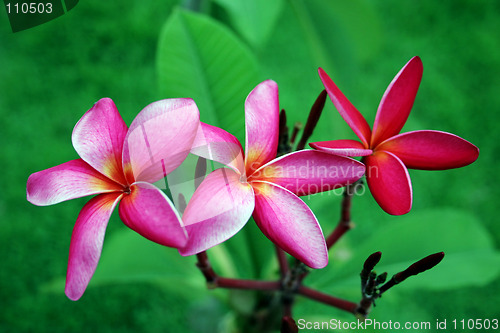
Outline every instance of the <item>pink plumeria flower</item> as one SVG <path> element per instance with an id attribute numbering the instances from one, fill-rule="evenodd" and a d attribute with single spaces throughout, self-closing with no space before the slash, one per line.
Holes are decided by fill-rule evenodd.
<path id="1" fill-rule="evenodd" d="M 322 231 L 314 214 L 297 195 L 307 195 L 340 187 L 358 180 L 363 174 L 365 169 L 362 163 L 348 158 L 312 150 L 299 151 L 277 158 L 279 115 L 278 88 L 274 81 L 264 81 L 251 92 L 245 101 L 245 111 L 246 133 L 245 156 L 241 145 L 235 137 L 222 129 L 202 123 L 191 152 L 195 154 L 224 164 L 230 168 L 221 168 L 210 173 L 197 189 L 187 205 L 183 218 L 189 237 L 187 245 L 179 251 L 183 255 L 191 255 L 201 252 L 226 240 L 238 232 L 247 222 L 252 214 L 258 226 L 267 237 L 285 251 L 313 268 L 323 268 L 328 262 L 327 249 Z"/>
<path id="2" fill-rule="evenodd" d="M 469 142 L 453 134 L 432 130 L 423 130 L 398 134 L 406 122 L 414 102 L 423 72 L 423 66 L 419 57 L 413 57 L 400 71 L 393 80 L 385 92 L 378 108 L 372 132 L 365 119 L 343 94 L 325 72 L 320 67 L 319 75 L 333 103 L 343 118 L 359 138 L 361 142 L 353 140 L 336 140 L 311 143 L 312 147 L 329 153 L 346 156 L 364 156 L 363 161 L 367 168 L 366 176 L 368 186 L 374 198 L 385 212 L 395 215 L 401 215 L 410 211 L 412 204 L 412 190 L 411 183 L 407 168 L 429 170 L 441 170 L 462 167 L 474 162 L 477 158 L 479 153 L 478 148 Z"/>
<path id="3" fill-rule="evenodd" d="M 78 217 L 73 231 L 70 248 L 65 291 L 69 299 L 76 300 L 82 296 L 96 268 L 101 252 L 106 227 L 112 212 L 119 201 L 119 214 L 122 221 L 130 228 L 145 237 L 159 244 L 177 248 L 185 246 L 187 239 L 187 234 L 180 217 L 169 198 L 153 183 L 158 181 L 181 164 L 188 154 L 196 135 L 199 124 L 199 114 L 195 103 L 190 99 L 172 99 L 159 101 L 149 105 L 139 113 L 128 129 L 112 100 L 105 98 L 100 100 L 82 117 L 73 130 L 72 139 L 73 145 L 80 158 L 33 174 L 29 177 L 27 184 L 27 200 L 36 205 L 51 205 L 67 200 L 89 195 L 96 195 L 83 208 Z"/>

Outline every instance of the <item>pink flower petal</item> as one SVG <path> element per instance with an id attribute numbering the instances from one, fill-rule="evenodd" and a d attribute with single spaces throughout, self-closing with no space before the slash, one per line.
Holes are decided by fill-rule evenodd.
<path id="1" fill-rule="evenodd" d="M 71 240 L 65 290 L 66 296 L 72 300 L 78 300 L 83 294 L 88 284 L 96 269 L 101 253 L 106 228 L 112 212 L 124 193 L 111 193 L 109 194 L 101 194 L 91 199 L 82 209 L 77 219 L 73 232 Z"/>
<path id="2" fill-rule="evenodd" d="M 279 126 L 279 107 L 278 86 L 274 81 L 268 80 L 257 85 L 248 96 L 245 102 L 246 145 L 245 150 L 246 157 L 245 162 L 247 173 L 248 175 L 262 165 L 275 158 L 277 153 Z"/>
<path id="3" fill-rule="evenodd" d="M 361 142 L 353 140 L 333 140 L 331 141 L 324 141 L 311 143 L 309 144 L 312 148 L 323 151 L 333 154 L 341 156 L 367 156 L 372 154 L 374 152 L 370 149 L 366 149 Z"/>
<path id="4" fill-rule="evenodd" d="M 255 210 L 253 216 L 257 224 L 262 231 L 268 238 L 282 249 L 312 268 L 322 268 L 326 266 L 328 262 L 328 253 L 324 237 L 320 226 L 315 216 L 306 204 L 294 194 L 286 189 L 268 182 L 251 182 L 255 192 Z"/>
<path id="5" fill-rule="evenodd" d="M 42 206 L 55 204 L 64 201 L 89 195 L 107 192 L 119 191 L 123 191 L 123 187 L 101 174 L 81 159 L 72 160 L 57 166 L 41 171 L 34 173 L 28 178 L 27 185 L 27 200 L 33 204 Z"/>
<path id="6" fill-rule="evenodd" d="M 240 182 L 240 175 L 232 170 L 224 168 L 213 171 L 208 175 L 195 192 L 188 204 L 184 213 L 183 218 L 189 238 L 186 246 L 180 250 L 181 255 L 186 256 L 196 254 L 214 246 L 228 239 L 238 232 L 247 222 L 251 215 L 254 209 L 254 194 L 252 188 L 249 184 Z"/>
<path id="7" fill-rule="evenodd" d="M 297 195 L 307 195 L 330 190 L 344 186 L 349 183 L 353 183 L 363 176 L 366 167 L 360 162 L 346 157 L 334 155 L 324 152 L 312 150 L 302 150 L 285 155 L 272 161 L 260 168 L 252 175 L 247 179 L 251 183 L 255 180 L 260 180 L 270 182 L 278 185 L 288 190 Z"/>
<path id="8" fill-rule="evenodd" d="M 131 193 L 123 198 L 119 207 L 119 215 L 124 224 L 144 237 L 152 241 L 162 245 L 176 248 L 183 247 L 187 241 L 187 234 L 184 228 L 183 223 L 177 211 L 171 201 L 163 192 L 153 185 L 145 182 L 137 182 L 130 187 Z"/>
<path id="9" fill-rule="evenodd" d="M 443 170 L 465 166 L 475 161 L 478 157 L 479 153 L 479 149 L 469 142 L 453 134 L 439 131 L 427 130 L 403 133 L 391 138 L 379 145 L 377 149 L 388 151 L 395 155 L 409 168 L 431 170 Z"/>
<path id="10" fill-rule="evenodd" d="M 191 153 L 223 164 L 242 174 L 244 173 L 244 163 L 243 150 L 240 143 L 236 137 L 229 133 L 217 127 L 209 125 L 204 123 L 200 123 L 197 134 L 192 146 Z"/>
<path id="11" fill-rule="evenodd" d="M 369 142 L 371 135 L 371 131 L 369 126 L 365 119 L 361 114 L 344 95 L 322 68 L 319 68 L 319 75 L 330 98 L 342 117 L 361 140 L 365 148 L 369 147 Z"/>
<path id="12" fill-rule="evenodd" d="M 75 126 L 73 131 L 72 138 L 73 146 L 82 159 L 94 168 L 111 179 L 121 184 L 126 184 L 122 167 L 122 150 L 123 144 L 127 131 L 127 127 L 112 100 L 108 98 L 103 98 L 98 101 L 90 110 L 86 112 Z"/>
<path id="13" fill-rule="evenodd" d="M 412 107 L 421 81 L 423 70 L 421 59 L 417 56 L 411 59 L 400 71 L 395 77 L 386 90 L 379 105 L 373 128 L 371 143 L 371 147 L 373 148 L 383 141 L 399 133 L 404 125 L 408 117 Z"/>
<path id="14" fill-rule="evenodd" d="M 164 177 L 182 163 L 188 154 L 196 135 L 199 124 L 199 113 L 195 102 L 191 99 L 168 99 L 155 102 L 144 108 L 137 116 L 132 123 L 126 137 L 123 152 L 123 164 L 126 169 L 129 182 L 134 180 L 153 183 Z"/>
<path id="15" fill-rule="evenodd" d="M 376 151 L 373 155 L 365 157 L 367 183 L 374 198 L 384 211 L 392 215 L 403 215 L 410 211 L 412 204 L 412 192 L 411 181 L 407 170 L 402 161 L 390 152 L 382 151 Z"/>

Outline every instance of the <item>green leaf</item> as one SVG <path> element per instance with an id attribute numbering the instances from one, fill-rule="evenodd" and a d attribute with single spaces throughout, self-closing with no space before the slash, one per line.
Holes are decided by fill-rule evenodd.
<path id="1" fill-rule="evenodd" d="M 448 209 L 441 209 L 409 214 L 401 217 L 399 221 L 384 225 L 380 224 L 378 229 L 368 237 L 356 239 L 350 244 L 348 239 L 338 248 L 333 248 L 333 263 L 326 269 L 311 277 L 315 286 L 334 288 L 348 288 L 359 289 L 359 273 L 365 259 L 372 253 L 378 251 L 382 251 L 382 259 L 375 269 L 380 273 L 387 271 L 390 276 L 406 268 L 416 261 L 432 253 L 444 251 L 446 256 L 441 263 L 434 268 L 415 277 L 411 277 L 395 289 L 403 288 L 407 290 L 418 288 L 447 289 L 475 285 L 482 286 L 493 280 L 500 272 L 500 254 L 495 249 L 491 236 L 474 216 L 467 212 Z"/>
<path id="2" fill-rule="evenodd" d="M 244 102 L 246 97 L 259 82 L 259 69 L 257 63 L 249 49 L 227 28 L 211 18 L 178 9 L 168 19 L 161 33 L 157 57 L 157 62 L 160 84 L 160 92 L 165 98 L 176 97 L 189 97 L 194 99 L 200 111 L 201 120 L 210 124 L 221 127 L 235 135 L 242 141 L 244 134 Z"/>
<path id="3" fill-rule="evenodd" d="M 204 294 L 205 286 L 205 281 L 201 273 L 197 272 L 195 256 L 187 257 L 182 257 L 176 249 L 168 248 L 149 241 L 128 228 L 124 228 L 113 233 L 111 237 L 105 239 L 102 254 L 96 271 L 89 284 L 89 288 L 107 284 L 145 282 L 159 284 L 168 291 L 191 297 L 197 294 L 194 290 L 198 290 L 200 296 Z M 58 279 L 43 287 L 44 291 L 64 290 L 64 279 Z"/>
<path id="4" fill-rule="evenodd" d="M 283 0 L 256 0 L 252 1 L 244 0 L 214 0 L 230 14 L 230 21 L 237 31 L 241 35 L 254 47 L 259 48 L 268 40 L 283 7 Z"/>
<path id="5" fill-rule="evenodd" d="M 379 20 L 371 5 L 366 0 L 343 1 L 303 0 L 287 0 L 266 45 L 259 50 L 258 57 L 266 73 L 279 83 L 281 107 L 286 109 L 290 128 L 296 122 L 306 122 L 308 112 L 319 93 L 324 89 L 316 71 L 321 67 L 338 83 L 341 90 L 351 99 L 361 86 L 359 82 L 360 58 L 365 59 L 373 55 L 381 44 Z M 337 138 L 350 138 L 353 134 L 329 101 L 312 136 L 311 141 L 331 140 L 333 132 Z"/>
<path id="6" fill-rule="evenodd" d="M 274 244 L 265 236 L 251 217 L 242 230 L 226 241 L 219 245 L 214 247 L 208 251 L 209 256 L 214 267 L 222 275 L 229 277 L 237 277 L 245 279 L 274 279 L 278 277 L 278 270 Z"/>
<path id="7" fill-rule="evenodd" d="M 354 56 L 360 61 L 364 61 L 377 54 L 382 44 L 382 31 L 379 18 L 375 9 L 369 1 L 364 0 L 334 1 L 308 0 L 307 5 L 315 23 L 318 27 L 317 31 L 323 40 L 334 34 L 337 41 L 350 48 Z M 339 44 L 335 45 L 327 45 L 328 50 L 338 48 Z M 335 57 L 334 52 L 331 52 L 330 56 Z"/>
<path id="8" fill-rule="evenodd" d="M 182 257 L 176 249 L 165 247 L 148 240 L 127 228 L 124 229 L 114 233 L 110 239 L 106 241 L 99 264 L 100 268 L 96 272 L 93 278 L 93 283 L 105 283 L 109 281 L 121 281 L 128 282 L 133 280 L 138 281 L 156 281 L 160 282 L 171 281 L 177 283 L 184 283 L 194 286 L 203 286 L 203 279 L 195 274 L 197 271 L 195 264 L 195 257 Z"/>

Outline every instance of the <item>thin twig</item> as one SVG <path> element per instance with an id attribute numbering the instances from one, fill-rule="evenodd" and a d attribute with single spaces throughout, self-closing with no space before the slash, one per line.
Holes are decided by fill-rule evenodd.
<path id="1" fill-rule="evenodd" d="M 351 215 L 350 213 L 351 205 L 351 199 L 353 195 L 353 189 L 356 183 L 352 184 L 348 184 L 344 189 L 343 197 L 341 205 L 341 214 L 339 222 L 335 229 L 332 232 L 326 239 L 326 243 L 328 250 L 348 231 L 353 228 L 353 224 L 350 219 Z M 299 280 L 301 283 L 309 273 L 308 270 L 300 275 Z"/>
<path id="2" fill-rule="evenodd" d="M 280 248 L 279 246 L 275 245 L 277 257 L 280 269 L 282 279 L 283 278 L 284 278 L 287 273 L 288 275 L 289 270 L 289 266 L 285 251 Z"/>
<path id="3" fill-rule="evenodd" d="M 217 275 L 213 269 L 209 261 L 206 251 L 201 252 L 196 255 L 198 261 L 197 261 L 196 265 L 200 270 L 204 276 L 206 280 L 209 287 L 214 288 L 214 285 L 216 280 L 218 276 Z"/>
<path id="4" fill-rule="evenodd" d="M 213 269 L 208 258 L 207 253 L 204 251 L 196 255 L 198 260 L 197 266 L 203 274 L 210 289 L 218 288 L 237 289 L 262 290 L 274 290 L 276 291 L 281 289 L 281 281 L 267 281 L 243 279 L 227 278 L 218 276 Z"/>
<path id="5" fill-rule="evenodd" d="M 273 291 L 280 290 L 282 284 L 278 281 L 264 281 L 260 280 L 240 279 L 217 277 L 216 282 L 216 287 L 231 289 L 241 289 L 262 290 Z"/>
<path id="6" fill-rule="evenodd" d="M 329 249 L 348 231 L 354 227 L 351 221 L 351 215 L 350 211 L 351 209 L 351 204 L 354 188 L 354 184 L 350 184 L 345 187 L 342 200 L 341 207 L 341 214 L 340 219 L 338 224 L 331 234 L 327 237 L 326 242 L 328 249 Z"/>
<path id="7" fill-rule="evenodd" d="M 285 302 L 285 304 L 283 304 L 283 316 L 293 317 L 292 316 L 292 307 L 293 303 Z"/>
<path id="8" fill-rule="evenodd" d="M 318 291 L 304 286 L 299 286 L 298 293 L 306 297 L 317 301 L 337 308 L 354 314 L 358 306 L 356 303 L 352 302 L 332 296 Z"/>

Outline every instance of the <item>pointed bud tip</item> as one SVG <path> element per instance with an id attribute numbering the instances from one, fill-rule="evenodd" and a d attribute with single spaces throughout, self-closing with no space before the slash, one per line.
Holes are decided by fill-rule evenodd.
<path id="1" fill-rule="evenodd" d="M 380 261 L 382 253 L 379 251 L 370 255 L 365 261 L 363 266 L 364 270 L 368 270 L 371 271 L 376 265 Z"/>
<path id="2" fill-rule="evenodd" d="M 423 272 L 428 270 L 434 267 L 441 262 L 444 257 L 444 252 L 437 252 L 439 253 L 432 254 L 418 261 L 411 265 L 405 270 L 403 272 L 397 273 L 399 274 L 398 278 L 400 282 L 409 277 L 410 276 L 416 275 Z"/>
<path id="3" fill-rule="evenodd" d="M 282 109 L 279 115 L 279 132 L 280 136 L 283 136 L 288 134 L 287 122 L 287 118 L 286 114 L 285 109 Z"/>
<path id="4" fill-rule="evenodd" d="M 286 125 L 286 121 L 287 117 L 286 118 L 286 113 L 285 109 L 281 109 L 279 116 L 280 126 L 282 126 Z"/>

